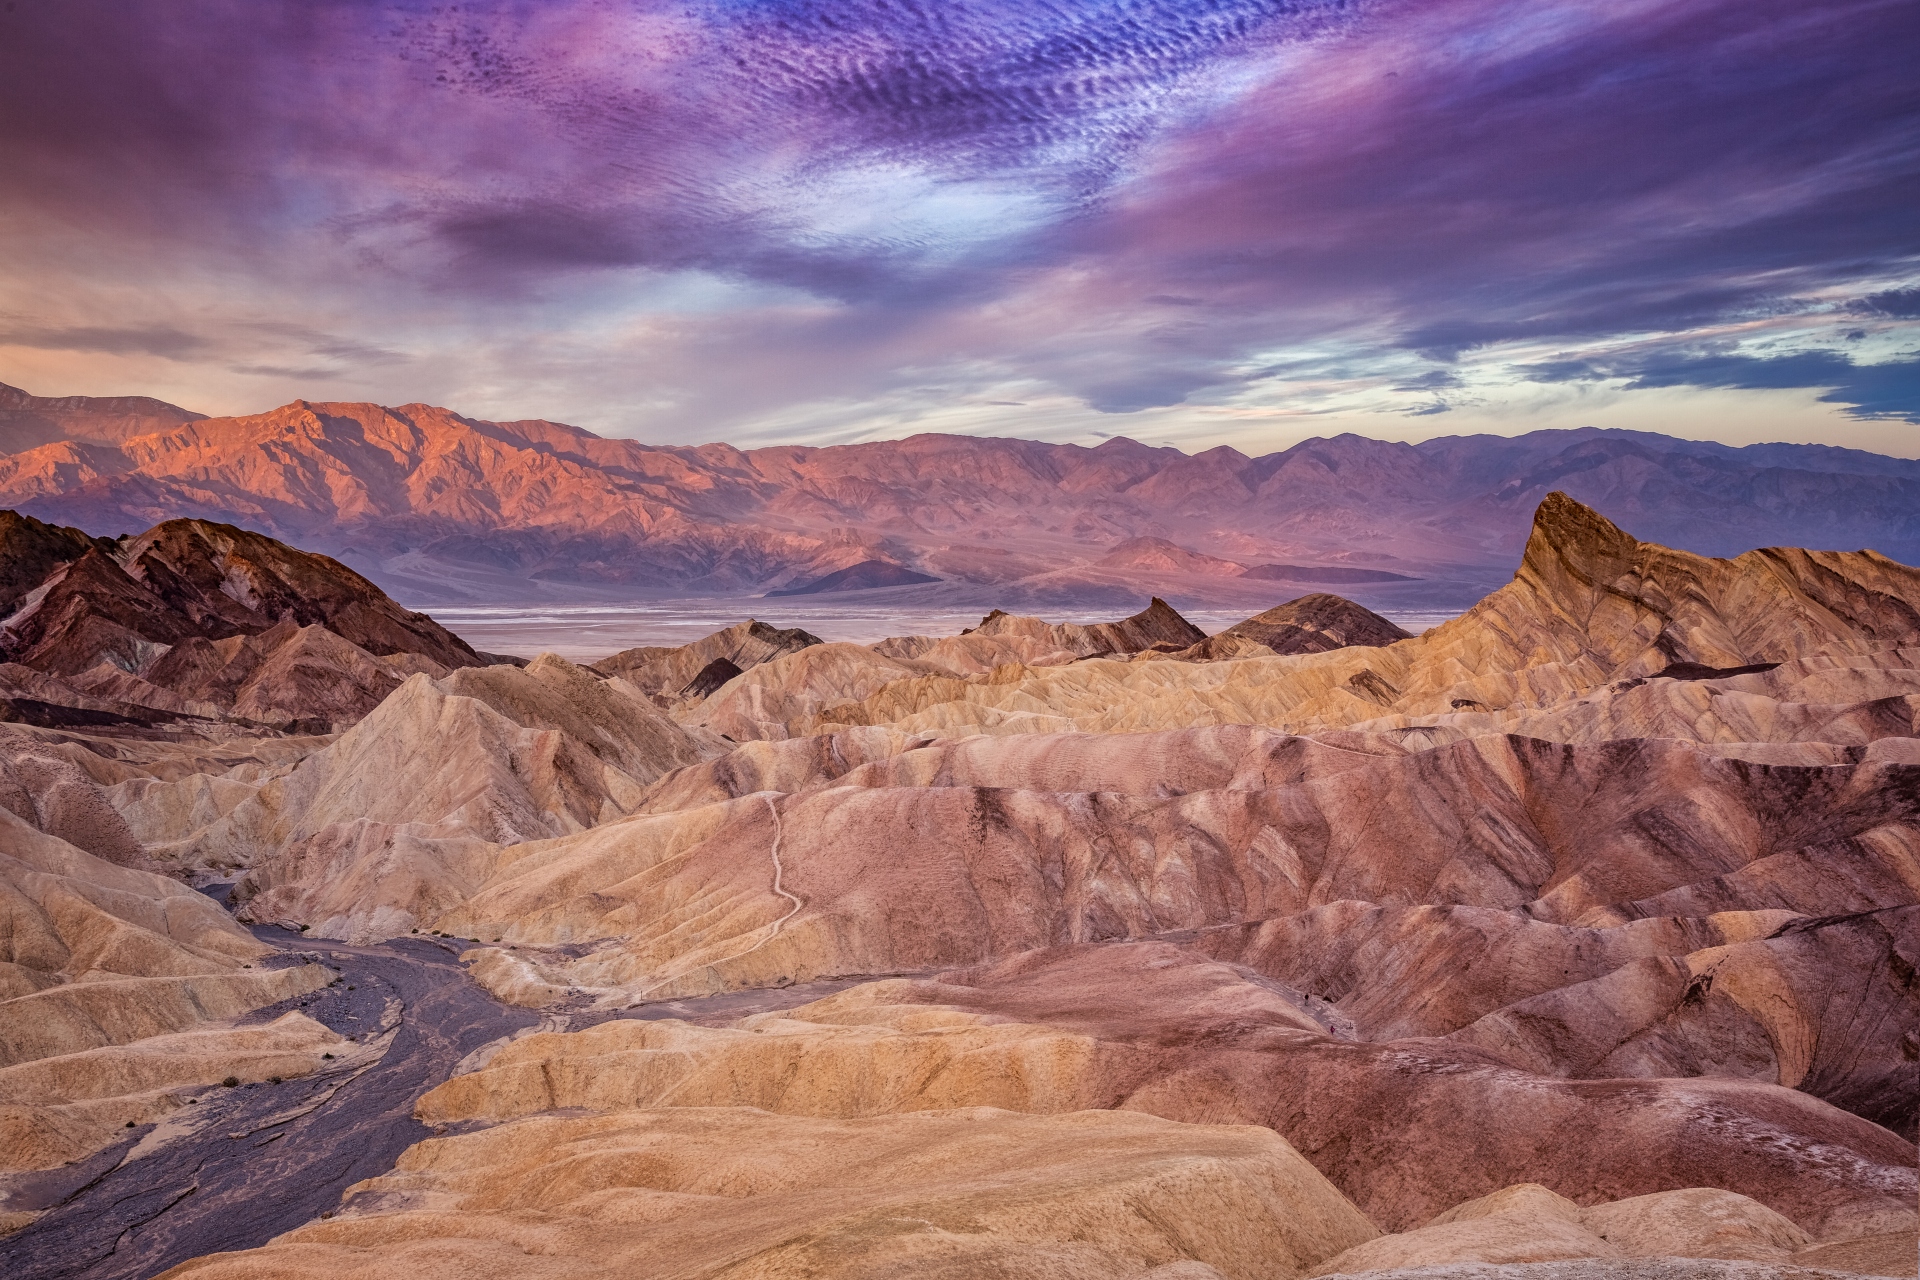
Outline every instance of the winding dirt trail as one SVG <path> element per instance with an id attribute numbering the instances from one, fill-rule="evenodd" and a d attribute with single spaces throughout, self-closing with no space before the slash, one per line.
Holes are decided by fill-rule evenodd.
<path id="1" fill-rule="evenodd" d="M 804 908 L 806 901 L 783 887 L 784 868 L 779 853 L 783 832 L 782 824 L 773 793 L 762 793 L 773 823 L 773 833 L 769 851 L 773 870 L 772 892 L 787 899 L 792 905 L 784 915 L 769 924 L 758 927 L 754 932 L 766 931 L 764 935 L 743 950 L 716 960 L 706 962 L 695 968 L 709 968 L 740 959 L 755 952 L 776 938 L 785 924 Z M 654 991 L 676 980 L 680 975 L 675 975 L 643 990 L 637 999 L 643 1000 Z"/>

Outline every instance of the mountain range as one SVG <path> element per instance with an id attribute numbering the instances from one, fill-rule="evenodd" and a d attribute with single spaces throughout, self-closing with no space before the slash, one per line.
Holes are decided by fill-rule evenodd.
<path id="1" fill-rule="evenodd" d="M 1920 462 L 1816 445 L 1725 446 L 1650 434 L 1590 429 L 1434 439 L 1414 446 L 1344 435 L 1253 458 L 1225 446 L 1192 455 L 1115 436 L 1096 447 L 942 435 L 823 448 L 644 445 L 546 421 L 486 422 L 433 406 L 295 402 L 263 414 L 216 419 L 144 398 L 43 398 L 0 386 L 0 506 L 117 537 L 178 517 L 229 523 L 332 555 L 412 604 L 858 591 L 871 602 L 993 607 L 1137 607 L 1156 594 L 1180 606 L 1267 607 L 1284 583 L 1336 585 L 1377 608 L 1461 609 L 1504 580 L 1539 500 L 1556 488 L 1663 543 L 1718 556 L 1767 545 L 1876 550 L 1909 563 L 1920 559 Z"/>

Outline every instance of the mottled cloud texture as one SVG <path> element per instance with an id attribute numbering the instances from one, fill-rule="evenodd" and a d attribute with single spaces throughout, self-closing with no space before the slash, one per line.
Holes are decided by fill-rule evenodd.
<path id="1" fill-rule="evenodd" d="M 253 410 L 291 397 L 435 400 L 479 414 L 556 417 L 650 439 L 831 440 L 935 428 L 1071 438 L 1110 434 L 1259 446 L 1345 427 L 1397 435 L 1599 422 L 1736 438 L 1824 438 L 1916 454 L 1920 416 L 1920 11 L 1910 0 L 1614 0 L 1610 4 L 1491 0 L 1025 0 L 553 0 L 459 5 L 10 0 L 0 23 L 0 378 L 42 393 L 154 392 L 209 411 Z"/>

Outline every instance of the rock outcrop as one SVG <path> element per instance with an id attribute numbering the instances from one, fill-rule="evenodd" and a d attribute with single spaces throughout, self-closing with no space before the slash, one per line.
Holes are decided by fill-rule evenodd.
<path id="1" fill-rule="evenodd" d="M 1916 692 L 1910 648 L 1920 642 L 1920 571 L 1871 552 L 1826 553 L 1774 548 L 1720 561 L 1640 542 L 1558 493 L 1543 503 L 1516 579 L 1461 616 L 1409 640 L 1299 655 L 1197 663 L 1087 661 L 943 681 L 907 679 L 831 703 L 816 697 L 766 737 L 888 723 L 906 732 L 1113 732 L 1208 723 L 1263 723 L 1297 732 L 1428 729 L 1448 737 L 1456 726 L 1500 732 L 1521 721 L 1604 715 L 1612 700 L 1648 682 L 1692 687 L 1660 690 L 1654 698 L 1707 701 L 1732 681 L 1764 680 L 1779 663 L 1801 675 L 1838 666 L 1855 672 L 1860 705 Z M 1706 741 L 1741 739 L 1710 724 L 1682 735 Z M 1845 705 L 1815 713 L 1820 720 L 1843 717 Z"/>
<path id="2" fill-rule="evenodd" d="M 1228 628 L 1222 635 L 1240 638 L 1262 645 L 1278 655 L 1321 652 L 1351 646 L 1377 647 L 1410 638 L 1409 633 L 1389 620 L 1339 596 L 1326 593 L 1315 593 L 1292 600 Z"/>
<path id="3" fill-rule="evenodd" d="M 479 888 L 509 846 L 586 830 L 632 810 L 650 782 L 703 756 L 701 746 L 625 682 L 604 680 L 549 654 L 522 669 L 504 665 L 457 671 L 440 680 L 417 674 L 339 738 L 285 772 L 262 778 L 243 768 L 218 787 L 205 774 L 129 787 L 120 799 L 139 837 L 156 856 L 187 868 L 248 869 L 235 892 L 246 919 L 310 924 L 317 936 L 368 940 L 403 934 Z"/>
<path id="4" fill-rule="evenodd" d="M 762 663 L 824 642 L 800 628 L 778 628 L 750 619 L 683 646 L 648 646 L 624 650 L 592 664 L 592 670 L 603 675 L 620 677 L 660 702 L 669 704 L 679 700 L 704 698 L 737 674 Z"/>
<path id="5" fill-rule="evenodd" d="M 777 1278 L 829 1275 L 1035 1275 L 1199 1280 L 1219 1276 L 1301 1276 L 1318 1256 L 1375 1234 L 1363 1216 L 1280 1139 L 1262 1129 L 1178 1124 L 1113 1110 L 1040 1117 L 981 1108 L 867 1119 L 826 1121 L 722 1106 L 529 1119 L 414 1146 L 390 1175 L 359 1184 L 340 1217 L 299 1228 L 262 1249 L 202 1259 L 168 1271 L 168 1277 L 359 1278 L 399 1265 L 424 1278 L 522 1270 L 536 1249 L 542 1275 L 558 1277 L 624 1272 L 665 1275 L 725 1274 Z"/>
<path id="6" fill-rule="evenodd" d="M 209 1069 L 229 1053 L 268 1055 L 277 1074 L 297 1074 L 287 1057 L 336 1038 L 322 1028 L 284 1026 L 267 1038 L 218 1026 L 222 1020 L 329 984 L 334 974 L 317 964 L 270 967 L 262 962 L 273 951 L 240 929 L 212 900 L 170 879 L 94 856 L 0 807 L 0 1153 L 0 1171 L 54 1167 L 108 1143 L 122 1124 L 151 1118 L 178 1104 L 165 1090 L 171 1084 L 218 1081 L 233 1068 Z"/>
<path id="7" fill-rule="evenodd" d="M 0 657 L 15 674 L 0 674 L 13 720 L 53 727 L 151 727 L 179 722 L 236 720 L 249 725 L 323 730 L 356 721 L 416 670 L 436 674 L 489 661 L 425 615 L 402 609 L 369 581 L 337 562 L 235 527 L 198 520 L 173 520 L 116 543 L 3 512 L 0 522 L 0 592 L 12 593 L 0 631 Z"/>

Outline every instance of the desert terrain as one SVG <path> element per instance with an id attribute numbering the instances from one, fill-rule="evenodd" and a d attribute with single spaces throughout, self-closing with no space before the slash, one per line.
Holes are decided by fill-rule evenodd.
<path id="1" fill-rule="evenodd" d="M 632 648 L 585 663 L 484 653 L 330 554 L 210 518 L 51 523 L 28 511 L 0 515 L 0 1259 L 9 1277 L 1095 1277 L 1203 1280 L 1330 1276 L 1676 1280 L 1915 1274 L 1920 1050 L 1920 571 L 1878 552 L 1770 548 L 1719 559 L 1642 540 L 1563 491 L 1545 492 L 1500 584 L 1456 618 L 1413 635 L 1332 583 L 1250 574 L 1280 543 L 1233 561 L 1256 608 L 1210 635 L 1165 598 L 1094 624 L 992 608 L 962 632 L 846 643 L 785 624 L 778 608 L 689 644 Z M 222 424 L 124 403 L 90 444 L 14 426 L 14 486 L 40 451 L 175 457 L 169 483 L 211 485 Z M 483 439 L 645 486 L 640 459 L 757 485 L 770 462 L 458 421 L 416 440 Z M 117 512 L 158 483 L 151 460 L 61 490 Z M 418 512 L 399 472 L 326 508 Z M 1127 528 L 1123 557 L 1192 578 L 1206 567 Z M 307 406 L 244 427 L 325 437 L 338 408 Z"/>

